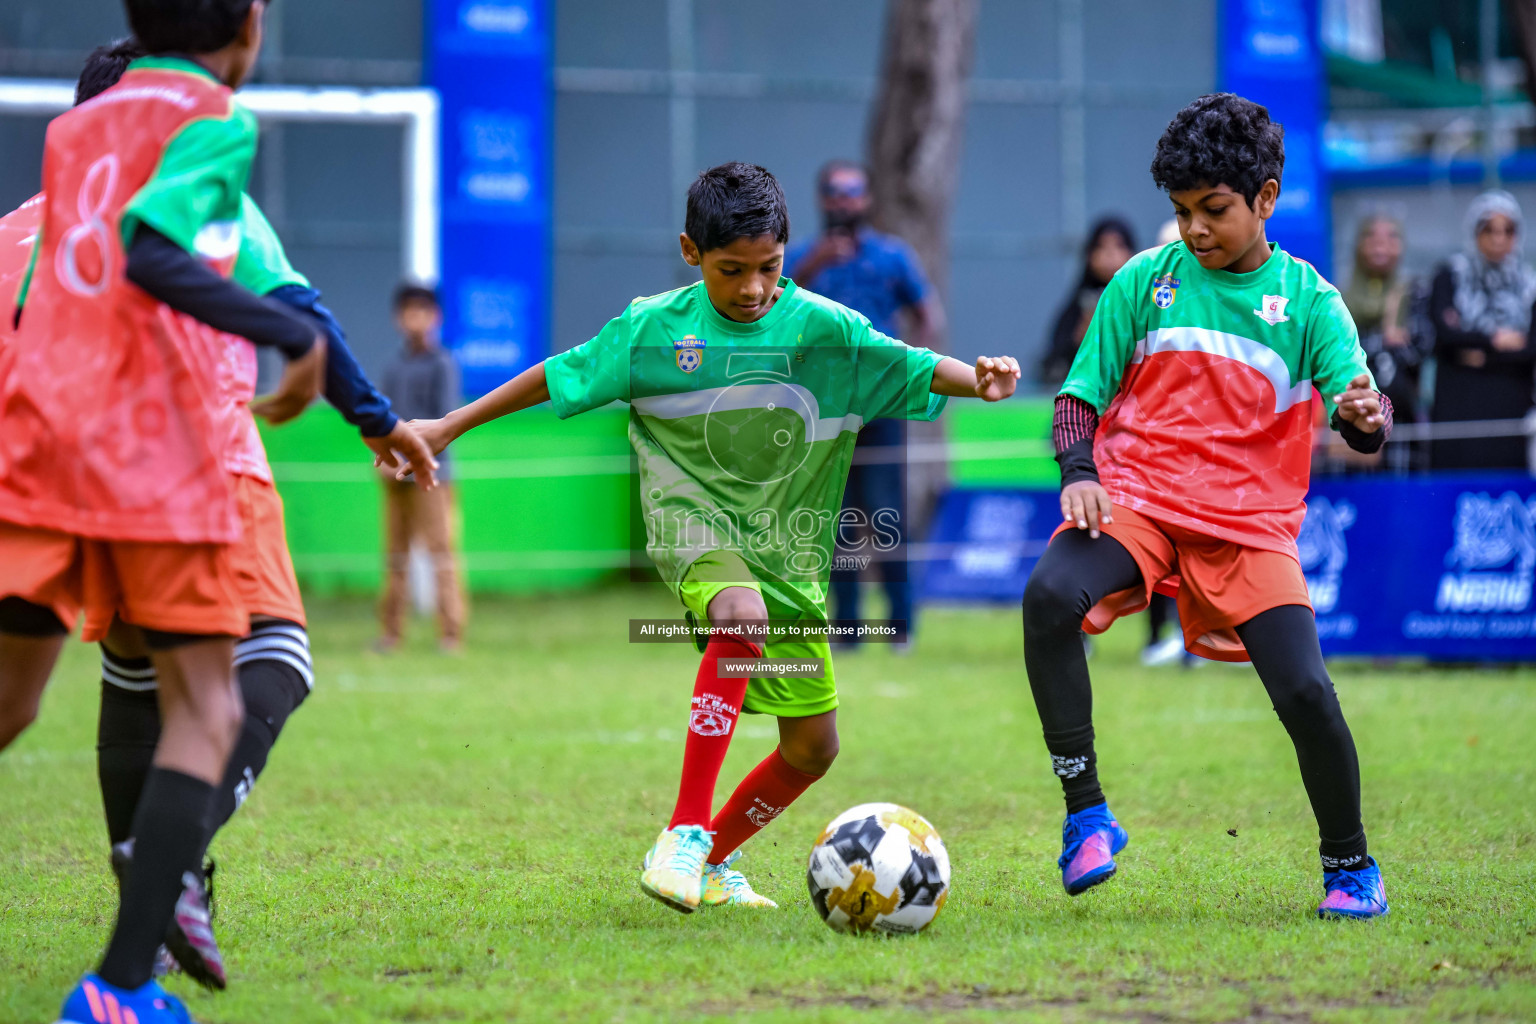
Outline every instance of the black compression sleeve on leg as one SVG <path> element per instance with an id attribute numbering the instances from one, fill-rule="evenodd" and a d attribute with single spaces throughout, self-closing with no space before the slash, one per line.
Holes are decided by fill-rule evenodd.
<path id="1" fill-rule="evenodd" d="M 1361 791 L 1359 765 L 1355 746 L 1322 657 L 1312 610 L 1296 604 L 1269 609 L 1236 628 L 1281 720 L 1294 744 L 1304 785 L 1319 827 L 1321 856 L 1326 870 L 1363 866 L 1368 851 L 1361 821 Z"/>
<path id="2" fill-rule="evenodd" d="M 103 647 L 103 677 L 97 743 L 98 777 L 110 843 L 115 845 L 130 838 L 133 819 L 161 732 L 157 693 L 153 681 L 154 671 L 147 658 L 126 658 L 115 655 Z M 141 688 L 129 689 L 122 684 L 131 681 Z"/>
<path id="3" fill-rule="evenodd" d="M 1141 580 L 1140 569 L 1126 548 L 1108 535 L 1094 539 L 1079 531 L 1064 531 L 1052 541 L 1031 575 L 1022 598 L 1026 669 L 1055 773 L 1061 778 L 1069 814 L 1105 802 L 1097 777 L 1093 740 L 1091 690 L 1081 628 L 1083 617 L 1103 596 L 1138 585 Z"/>

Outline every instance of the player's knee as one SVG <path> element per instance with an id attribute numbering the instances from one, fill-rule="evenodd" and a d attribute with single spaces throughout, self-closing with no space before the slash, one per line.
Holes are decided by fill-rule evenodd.
<path id="1" fill-rule="evenodd" d="M 732 587 L 720 592 L 709 604 L 708 612 L 711 624 L 719 629 L 751 636 L 758 636 L 768 619 L 766 607 L 761 595 L 752 589 L 743 587 Z"/>
<path id="2" fill-rule="evenodd" d="M 1025 635 L 1041 635 L 1076 631 L 1080 629 L 1085 610 L 1080 609 L 1080 589 L 1051 574 L 1037 572 L 1031 576 L 1024 590 L 1022 606 Z"/>
<path id="3" fill-rule="evenodd" d="M 840 745 L 836 731 L 825 734 L 797 737 L 787 742 L 781 741 L 780 749 L 781 755 L 792 767 L 807 774 L 822 775 L 829 770 L 839 753 Z"/>
<path id="4" fill-rule="evenodd" d="M 1333 720 L 1339 713 L 1339 706 L 1335 690 L 1326 676 L 1316 676 L 1308 674 L 1295 679 L 1287 686 L 1272 693 L 1272 703 L 1279 718 L 1286 723 L 1301 723 L 1310 725 Z"/>

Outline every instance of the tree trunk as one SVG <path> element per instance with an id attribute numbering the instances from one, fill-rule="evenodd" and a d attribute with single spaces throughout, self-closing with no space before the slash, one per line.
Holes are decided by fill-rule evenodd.
<path id="1" fill-rule="evenodd" d="M 867 155 L 877 227 L 905 238 L 914 247 L 940 296 L 947 295 L 950 214 L 957 183 L 963 130 L 967 80 L 970 70 L 976 20 L 976 0 L 890 0 L 881 81 L 870 126 Z"/>
<path id="2" fill-rule="evenodd" d="M 869 129 L 867 157 L 877 227 L 905 239 L 914 248 L 942 303 L 948 298 L 950 213 L 957 188 L 966 96 L 976 25 L 976 0 L 889 0 L 881 81 Z M 947 463 L 914 458 L 906 465 L 907 512 L 904 533 L 908 544 L 922 541 L 938 498 L 948 485 Z M 934 449 L 944 441 L 939 423 L 908 423 L 907 438 L 912 454 Z M 934 338 L 935 348 L 948 348 L 943 336 Z"/>

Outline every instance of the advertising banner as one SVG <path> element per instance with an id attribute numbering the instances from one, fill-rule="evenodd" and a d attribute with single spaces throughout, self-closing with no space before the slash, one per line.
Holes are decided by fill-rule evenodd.
<path id="1" fill-rule="evenodd" d="M 547 355 L 548 335 L 551 131 L 551 26 L 548 0 L 433 0 L 428 44 L 431 82 L 441 96 L 441 292 L 444 314 L 443 338 L 460 363 L 466 395 L 484 394 Z"/>
<path id="2" fill-rule="evenodd" d="M 1315 611 L 1324 652 L 1331 655 L 1418 656 L 1449 660 L 1536 660 L 1536 479 L 1516 474 L 1456 475 L 1418 478 L 1336 478 L 1314 481 L 1297 548 Z M 1019 602 L 1027 576 L 1059 521 L 1056 491 L 956 490 L 946 495 L 935 519 L 921 593 L 925 601 Z"/>
<path id="3" fill-rule="evenodd" d="M 1223 0 L 1221 11 L 1220 70 L 1221 88 L 1267 106 L 1271 118 L 1284 126 L 1286 159 L 1281 190 L 1273 218 L 1268 222 L 1267 237 L 1292 254 L 1310 262 L 1326 276 L 1331 274 L 1330 198 L 1325 174 L 1322 133 L 1326 79 L 1320 40 L 1320 0 Z"/>

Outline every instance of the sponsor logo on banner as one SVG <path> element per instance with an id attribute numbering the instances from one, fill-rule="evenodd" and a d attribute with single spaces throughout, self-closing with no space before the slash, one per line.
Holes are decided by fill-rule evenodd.
<path id="1" fill-rule="evenodd" d="M 466 5 L 461 11 L 461 22 L 465 28 L 474 33 L 490 35 L 521 35 L 529 28 L 532 18 L 527 8 L 522 4 L 481 2 Z"/>
<path id="2" fill-rule="evenodd" d="M 528 118 L 514 114 L 482 110 L 465 111 L 460 124 L 460 138 L 464 161 L 460 182 L 461 194 L 477 202 L 491 204 L 520 205 L 527 201 L 533 192 L 534 164 L 536 157 L 531 139 L 533 126 Z"/>
<path id="3" fill-rule="evenodd" d="M 1306 514 L 1297 541 L 1299 560 L 1306 579 L 1310 599 L 1318 616 L 1329 614 L 1337 607 L 1343 571 L 1348 562 L 1347 530 L 1357 521 L 1356 508 L 1347 501 L 1332 502 L 1323 496 L 1308 500 Z"/>
<path id="4" fill-rule="evenodd" d="M 1453 530 L 1453 546 L 1444 558 L 1447 570 L 1440 578 L 1435 604 L 1438 612 L 1522 612 L 1530 606 L 1536 558 L 1536 495 L 1527 503 L 1511 491 L 1495 499 L 1487 493 L 1466 492 L 1458 495 Z"/>
<path id="5" fill-rule="evenodd" d="M 976 498 L 970 505 L 964 529 L 965 544 L 961 545 L 953 558 L 960 573 L 969 576 L 1006 577 L 1016 572 L 1021 559 L 1030 521 L 1035 510 L 1033 501 L 1023 495 L 989 495 Z"/>

